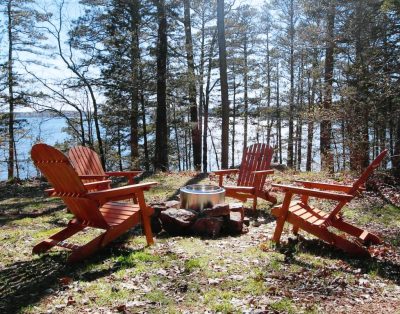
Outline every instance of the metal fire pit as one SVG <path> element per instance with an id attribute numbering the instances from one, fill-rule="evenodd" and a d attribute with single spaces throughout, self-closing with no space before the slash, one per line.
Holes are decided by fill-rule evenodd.
<path id="1" fill-rule="evenodd" d="M 225 189 L 217 186 L 209 185 L 189 185 L 180 189 L 181 208 L 197 210 L 201 210 L 205 208 L 211 208 L 213 205 L 224 202 L 225 194 Z"/>

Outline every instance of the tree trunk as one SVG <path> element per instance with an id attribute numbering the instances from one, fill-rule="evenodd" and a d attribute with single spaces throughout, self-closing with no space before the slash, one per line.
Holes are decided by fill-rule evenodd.
<path id="1" fill-rule="evenodd" d="M 207 173 L 207 161 L 204 168 L 204 160 L 207 160 L 207 146 L 204 150 L 204 134 L 207 135 L 207 129 L 203 127 L 204 115 L 204 81 L 205 47 L 205 11 L 204 6 L 202 12 L 201 37 L 200 59 L 199 72 L 199 123 L 200 135 L 203 134 L 203 154 L 202 159 L 203 169 L 203 173 Z M 202 4 L 204 5 L 204 0 Z"/>
<path id="2" fill-rule="evenodd" d="M 279 159 L 279 163 L 282 164 L 283 160 L 282 159 L 282 145 L 281 126 L 281 121 L 280 102 L 280 97 L 279 70 L 279 62 L 278 60 L 277 67 L 276 86 L 276 98 L 277 122 L 276 126 L 277 132 L 277 142 Z"/>
<path id="3" fill-rule="evenodd" d="M 121 131 L 121 127 L 119 122 L 118 121 L 117 130 L 117 151 L 118 157 L 119 171 L 123 171 L 122 158 L 122 150 L 121 145 L 122 147 L 121 140 L 121 136 L 122 138 Z"/>
<path id="4" fill-rule="evenodd" d="M 299 79 L 298 86 L 298 99 L 297 104 L 298 102 L 297 114 L 296 137 L 297 141 L 296 142 L 296 154 L 297 152 L 296 162 L 297 170 L 301 170 L 302 156 L 302 131 L 303 121 L 301 115 L 303 109 L 304 103 L 304 54 L 301 50 L 301 59 L 299 68 L 298 81 Z"/>
<path id="5" fill-rule="evenodd" d="M 201 133 L 199 125 L 198 116 L 198 111 L 196 101 L 196 82 L 194 61 L 193 54 L 193 48 L 191 28 L 190 7 L 190 0 L 184 0 L 184 17 L 186 57 L 187 57 L 188 73 L 189 96 L 190 112 L 190 119 L 192 143 L 193 159 L 193 164 L 196 171 L 201 171 Z"/>
<path id="6" fill-rule="evenodd" d="M 227 70 L 226 49 L 225 36 L 224 13 L 224 0 L 217 0 L 217 22 L 219 50 L 219 67 L 220 75 L 221 95 L 222 117 L 221 144 L 221 168 L 228 168 L 229 148 L 229 106 L 228 89 Z"/>
<path id="7" fill-rule="evenodd" d="M 15 142 L 14 135 L 14 93 L 13 88 L 14 84 L 13 67 L 13 44 L 12 25 L 12 21 L 11 0 L 9 0 L 7 4 L 7 11 L 8 23 L 7 27 L 8 33 L 8 39 L 9 43 L 8 48 L 8 78 L 7 76 L 8 84 L 8 98 L 9 108 L 8 131 L 8 180 L 12 180 L 14 177 L 14 140 Z"/>
<path id="8" fill-rule="evenodd" d="M 175 139 L 177 152 L 178 166 L 178 170 L 181 171 L 181 155 L 179 143 L 179 137 L 177 124 L 176 111 L 176 107 L 175 102 L 172 103 L 173 117 L 173 126 L 175 135 Z"/>
<path id="9" fill-rule="evenodd" d="M 394 175 L 398 178 L 400 178 L 400 114 L 398 114 L 397 117 L 397 124 L 395 134 L 395 141 L 393 155 L 392 161 L 393 165 L 393 169 Z"/>
<path id="10" fill-rule="evenodd" d="M 167 171 L 169 167 L 168 156 L 168 139 L 167 116 L 166 91 L 167 53 L 167 20 L 166 15 L 165 0 L 157 0 L 158 28 L 157 71 L 157 100 L 156 123 L 155 155 L 154 164 L 155 170 Z"/>
<path id="11" fill-rule="evenodd" d="M 293 168 L 294 164 L 293 146 L 294 119 L 293 114 L 294 116 L 294 37 L 295 33 L 294 24 L 294 0 L 290 0 L 290 7 L 289 11 L 290 21 L 289 37 L 290 43 L 290 58 L 289 62 L 290 66 L 290 91 L 289 100 L 288 135 L 287 158 L 287 167 Z"/>
<path id="12" fill-rule="evenodd" d="M 234 156 L 235 150 L 235 138 L 236 116 L 236 82 L 235 69 L 233 65 L 232 76 L 233 74 L 233 103 L 232 110 L 233 110 L 232 114 L 233 118 L 232 125 L 232 132 L 231 151 L 231 166 L 233 169 L 235 165 L 234 164 L 235 160 Z M 246 127 L 246 135 L 247 133 L 247 125 Z M 244 148 L 246 147 L 245 145 Z"/>
<path id="13" fill-rule="evenodd" d="M 247 40 L 247 33 L 245 33 L 244 36 L 244 47 L 243 51 L 244 65 L 244 69 L 243 73 L 244 79 L 244 129 L 243 148 L 243 152 L 247 146 L 248 132 L 248 61 Z"/>
<path id="14" fill-rule="evenodd" d="M 267 75 L 267 108 L 270 108 L 271 104 L 271 64 L 270 60 L 269 39 L 269 30 L 267 30 L 266 37 L 266 49 Z M 270 114 L 267 118 L 267 127 L 268 125 L 267 134 L 267 145 L 270 145 L 270 141 L 271 133 L 273 125 L 273 119 Z"/>
<path id="15" fill-rule="evenodd" d="M 150 171 L 149 151 L 148 148 L 147 131 L 146 112 L 145 107 L 146 109 L 143 90 L 141 90 L 141 96 L 140 94 L 141 100 L 142 122 L 143 135 L 143 139 L 144 155 L 145 159 L 144 162 L 146 172 Z M 141 80 L 142 83 L 142 71 L 140 71 Z"/>
<path id="16" fill-rule="evenodd" d="M 130 85 L 131 110 L 130 119 L 130 138 L 131 160 L 131 169 L 138 169 L 139 165 L 138 124 L 138 120 L 139 116 L 138 112 L 139 102 L 139 63 L 140 61 L 139 40 L 140 6 L 139 1 L 132 1 L 129 6 L 130 20 L 131 25 L 130 26 L 131 41 L 130 48 L 130 76 L 131 74 Z"/>
<path id="17" fill-rule="evenodd" d="M 308 113 L 307 136 L 307 150 L 306 167 L 306 171 L 311 171 L 312 167 L 312 149 L 313 145 L 314 125 L 314 113 L 315 91 L 315 79 L 313 76 L 311 80 L 311 74 L 309 73 L 307 78 L 308 82 Z M 313 73 L 317 65 L 317 52 L 315 49 L 315 55 L 311 73 Z"/>
<path id="18" fill-rule="evenodd" d="M 212 60 L 214 51 L 214 47 L 216 39 L 216 33 L 214 33 L 212 41 L 211 41 L 208 59 L 207 79 L 206 84 L 206 98 L 204 104 L 204 115 L 203 138 L 203 172 L 206 173 L 207 171 L 207 167 L 208 159 L 207 161 L 208 153 L 208 145 L 207 141 L 208 127 L 208 117 L 209 113 L 208 111 L 209 105 L 209 101 L 211 89 L 210 85 L 212 66 Z"/>
<path id="19" fill-rule="evenodd" d="M 320 125 L 320 145 L 321 165 L 321 169 L 333 173 L 334 169 L 333 155 L 332 151 L 331 142 L 332 124 L 328 117 L 328 113 L 332 106 L 333 73 L 334 69 L 334 33 L 335 11 L 336 8 L 335 1 L 330 1 L 327 16 L 327 34 L 326 43 L 325 68 L 324 80 L 325 86 L 324 92 L 325 92 L 323 104 L 324 113 L 323 114 L 323 119 Z"/>

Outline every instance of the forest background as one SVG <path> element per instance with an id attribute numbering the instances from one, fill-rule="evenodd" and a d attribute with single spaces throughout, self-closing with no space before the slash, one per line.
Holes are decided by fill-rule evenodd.
<path id="1" fill-rule="evenodd" d="M 317 149 L 321 170 L 333 172 L 339 170 L 361 170 L 383 149 L 388 148 L 391 156 L 383 166 L 400 176 L 400 67 L 400 0 L 291 0 L 255 2 L 193 0 L 156 0 L 152 1 L 122 0 L 42 1 L 26 0 L 0 0 L 0 135 L 1 167 L 6 166 L 8 180 L 19 176 L 19 143 L 21 138 L 31 136 L 25 119 L 16 113 L 22 111 L 49 115 L 65 120 L 67 137 L 57 145 L 63 149 L 79 144 L 95 149 L 108 169 L 183 170 L 192 169 L 207 172 L 210 152 L 216 154 L 217 167 L 227 168 L 238 162 L 234 152 L 254 142 L 266 142 L 275 148 L 274 162 L 285 163 L 289 168 L 311 170 Z M 47 138 L 33 138 L 45 142 Z"/>

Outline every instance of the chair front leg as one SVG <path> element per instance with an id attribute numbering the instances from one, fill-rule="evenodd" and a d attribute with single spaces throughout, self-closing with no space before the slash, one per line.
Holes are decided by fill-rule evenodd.
<path id="1" fill-rule="evenodd" d="M 150 221 L 150 214 L 147 206 L 145 202 L 143 191 L 138 192 L 136 195 L 140 209 L 142 224 L 146 238 L 147 243 L 148 245 L 152 245 L 154 243 L 151 226 Z"/>
<path id="2" fill-rule="evenodd" d="M 223 179 L 224 175 L 222 174 L 217 174 L 218 176 L 218 183 L 221 188 L 223 185 Z"/>
<path id="3" fill-rule="evenodd" d="M 289 192 L 286 192 L 285 196 L 280 212 L 280 214 L 277 220 L 276 225 L 276 226 L 272 240 L 278 244 L 279 244 L 281 235 L 283 230 L 284 224 L 288 215 L 289 207 L 293 194 Z"/>

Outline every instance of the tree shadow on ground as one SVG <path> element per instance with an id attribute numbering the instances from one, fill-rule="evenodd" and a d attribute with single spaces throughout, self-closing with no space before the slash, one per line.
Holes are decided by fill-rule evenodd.
<path id="1" fill-rule="evenodd" d="M 16 197 L 21 198 L 28 198 L 43 197 L 43 190 L 50 187 L 48 183 L 43 181 L 35 180 L 24 181 L 24 184 L 12 184 L 5 182 L 0 182 L 0 187 L 2 192 L 0 195 L 0 202 L 7 199 Z"/>
<path id="2" fill-rule="evenodd" d="M 298 264 L 299 260 L 295 258 L 296 252 L 305 252 L 314 255 L 332 259 L 339 259 L 345 261 L 352 269 L 360 269 L 362 273 L 366 274 L 371 273 L 376 273 L 379 277 L 390 280 L 397 284 L 400 284 L 400 254 L 393 249 L 387 256 L 381 256 L 377 257 L 373 256 L 365 257 L 353 257 L 342 251 L 318 239 L 306 239 L 299 235 L 297 238 L 291 238 L 286 242 L 278 246 L 278 251 L 285 255 L 285 261 L 289 263 L 294 263 Z"/>
<path id="3" fill-rule="evenodd" d="M 115 258 L 115 262 L 109 263 L 107 268 L 97 269 L 92 265 L 100 265 L 106 260 L 114 257 L 122 258 L 126 257 L 135 252 L 142 251 L 145 249 L 128 249 L 122 246 L 133 233 L 129 232 L 121 237 L 110 245 L 94 254 L 93 256 L 81 262 L 73 264 L 67 264 L 66 259 L 69 254 L 65 251 L 61 251 L 43 254 L 38 258 L 34 258 L 28 261 L 19 261 L 7 266 L 0 270 L 0 313 L 19 313 L 22 308 L 33 305 L 42 299 L 58 290 L 62 289 L 63 284 L 63 278 L 70 278 L 73 280 L 78 280 L 90 282 L 109 275 L 123 267 L 123 265 Z"/>
<path id="4" fill-rule="evenodd" d="M 47 209 L 35 212 L 35 211 L 24 212 L 20 213 L 0 214 L 0 226 L 2 226 L 12 221 L 18 220 L 26 218 L 36 218 L 42 216 L 48 215 L 64 209 L 65 209 L 65 205 L 58 205 L 58 206 L 47 208 Z M 27 202 L 27 205 L 37 203 L 35 202 L 30 202 L 32 203 Z M 10 209 L 11 207 L 13 205 L 10 205 Z"/>

